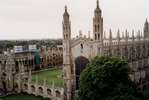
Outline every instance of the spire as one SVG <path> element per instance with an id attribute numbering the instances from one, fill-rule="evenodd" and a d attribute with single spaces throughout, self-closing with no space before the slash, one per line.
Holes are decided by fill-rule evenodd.
<path id="1" fill-rule="evenodd" d="M 129 40 L 129 32 L 127 32 L 127 37 Z"/>
<path id="2" fill-rule="evenodd" d="M 101 10 L 99 6 L 99 0 L 97 0 L 97 6 L 95 10 L 95 14 L 100 14 L 101 16 Z"/>
<path id="3" fill-rule="evenodd" d="M 140 30 L 138 30 L 138 34 L 137 34 L 139 41 L 141 37 L 140 36 Z"/>
<path id="4" fill-rule="evenodd" d="M 99 8 L 99 0 L 97 0 L 97 8 Z"/>
<path id="5" fill-rule="evenodd" d="M 65 18 L 66 16 L 69 17 L 69 14 L 67 10 L 67 6 L 65 4 L 65 11 L 63 15 Z"/>
<path id="6" fill-rule="evenodd" d="M 127 44 L 128 41 L 128 32 L 126 28 L 125 35 L 125 40 Z"/>
<path id="7" fill-rule="evenodd" d="M 147 18 L 144 24 L 144 38 L 149 38 L 149 24 Z"/>
<path id="8" fill-rule="evenodd" d="M 140 36 L 142 39 L 143 37 L 143 33 L 141 31 Z"/>
<path id="9" fill-rule="evenodd" d="M 148 19 L 146 17 L 146 23 L 148 23 Z"/>
<path id="10" fill-rule="evenodd" d="M 124 40 L 124 32 L 122 32 L 122 37 Z"/>
<path id="11" fill-rule="evenodd" d="M 133 29 L 132 31 L 132 40 L 134 41 L 135 40 L 134 31 Z"/>
<path id="12" fill-rule="evenodd" d="M 148 29 L 149 22 L 148 24 L 148 20 L 147 17 L 144 25 L 146 29 L 147 27 Z"/>
<path id="13" fill-rule="evenodd" d="M 112 40 L 112 31 L 110 28 L 109 34 L 110 32 L 109 36 L 109 39 Z"/>
<path id="14" fill-rule="evenodd" d="M 120 39 L 120 30 L 118 28 L 117 35 L 117 39 Z"/>
<path id="15" fill-rule="evenodd" d="M 128 32 L 126 28 L 125 35 L 126 40 L 128 37 Z"/>
<path id="16" fill-rule="evenodd" d="M 65 6 L 65 11 L 63 15 L 63 23 L 62 21 L 63 27 L 63 37 L 66 41 L 67 38 L 67 40 L 71 39 L 71 23 L 69 18 L 69 14 L 67 10 L 67 6 Z"/>
<path id="17" fill-rule="evenodd" d="M 67 12 L 67 5 L 65 5 L 65 12 Z"/>

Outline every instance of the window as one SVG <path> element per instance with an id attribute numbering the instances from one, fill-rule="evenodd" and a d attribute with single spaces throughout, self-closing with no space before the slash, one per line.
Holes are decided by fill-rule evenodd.
<path id="1" fill-rule="evenodd" d="M 79 45 L 81 46 L 81 53 L 83 53 L 83 44 Z"/>
<path id="2" fill-rule="evenodd" d="M 95 32 L 97 32 L 97 28 L 95 24 Z"/>
<path id="3" fill-rule="evenodd" d="M 83 49 L 83 44 L 81 44 L 81 49 Z"/>
<path id="4" fill-rule="evenodd" d="M 97 38 L 96 33 L 95 35 L 95 41 Z"/>

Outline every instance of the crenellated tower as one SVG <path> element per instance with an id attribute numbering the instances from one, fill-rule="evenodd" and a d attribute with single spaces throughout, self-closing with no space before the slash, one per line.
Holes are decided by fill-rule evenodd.
<path id="1" fill-rule="evenodd" d="M 149 24 L 147 18 L 146 21 L 144 25 L 144 38 L 149 38 Z"/>
<path id="2" fill-rule="evenodd" d="M 71 53 L 71 42 L 70 44 L 71 40 L 71 23 L 69 18 L 69 14 L 67 10 L 67 6 L 65 6 L 65 11 L 63 15 L 63 24 L 62 22 L 63 26 L 63 66 L 64 78 L 65 84 L 64 82 L 65 88 L 65 100 L 73 100 L 73 96 L 74 92 L 73 93 L 74 85 L 74 72 L 72 63 L 71 58 L 72 60 Z"/>
<path id="3" fill-rule="evenodd" d="M 93 37 L 95 41 L 101 41 L 103 38 L 103 23 L 102 12 L 99 6 L 99 1 L 97 0 L 97 6 L 94 12 L 93 25 Z"/>

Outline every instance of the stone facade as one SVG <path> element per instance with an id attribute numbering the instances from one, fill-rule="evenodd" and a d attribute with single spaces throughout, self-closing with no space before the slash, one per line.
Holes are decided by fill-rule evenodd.
<path id="1" fill-rule="evenodd" d="M 58 67 L 62 66 L 63 62 L 63 49 L 60 45 L 59 47 L 48 48 L 44 47 L 41 49 L 41 53 L 42 65 L 43 68 L 53 67 L 54 66 Z"/>
<path id="2" fill-rule="evenodd" d="M 63 64 L 64 76 L 65 84 L 66 92 L 65 90 L 67 100 L 72 100 L 74 94 L 76 83 L 76 73 L 77 68 L 76 59 L 83 57 L 89 60 L 93 58 L 98 55 L 101 56 L 113 56 L 122 58 L 128 60 L 129 64 L 130 69 L 131 67 L 130 76 L 131 80 L 132 80 L 137 84 L 139 89 L 144 90 L 144 89 L 149 87 L 149 36 L 149 24 L 147 20 L 146 21 L 144 25 L 144 33 L 142 34 L 140 30 L 136 33 L 133 30 L 130 37 L 130 33 L 126 30 L 125 32 L 120 32 L 120 30 L 117 31 L 117 36 L 115 37 L 112 36 L 112 30 L 109 31 L 109 38 L 106 37 L 106 33 L 103 32 L 103 23 L 102 12 L 99 6 L 99 4 L 98 0 L 97 1 L 97 7 L 94 12 L 93 23 L 93 38 L 90 37 L 90 34 L 88 37 L 84 36 L 83 37 L 81 32 L 77 38 L 71 38 L 71 22 L 69 16 L 70 18 L 66 7 L 63 17 Z"/>
<path id="3" fill-rule="evenodd" d="M 59 88 L 54 86 L 54 82 L 52 86 L 48 86 L 46 83 L 46 80 L 44 80 L 43 84 L 38 83 L 38 78 L 37 76 L 36 81 L 34 84 L 31 80 L 31 76 L 30 79 L 27 81 L 25 81 L 21 82 L 21 92 L 26 92 L 24 93 L 32 94 L 36 96 L 42 96 L 44 98 L 48 98 L 50 100 L 63 100 L 64 98 L 64 90 L 63 88 Z M 16 87 L 16 91 L 18 91 L 17 89 Z"/>

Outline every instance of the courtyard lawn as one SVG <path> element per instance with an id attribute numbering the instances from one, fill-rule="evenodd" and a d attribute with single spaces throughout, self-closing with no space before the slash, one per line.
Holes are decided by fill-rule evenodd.
<path id="1" fill-rule="evenodd" d="M 38 72 L 33 74 L 32 77 L 33 82 L 34 82 L 36 81 L 36 77 L 38 77 L 38 81 L 39 83 L 43 83 L 45 78 L 47 81 L 47 85 L 52 86 L 53 81 L 56 87 L 63 87 L 62 71 L 62 69 L 49 69 L 49 70 Z"/>
<path id="2" fill-rule="evenodd" d="M 12 96 L 1 97 L 0 100 L 46 100 L 41 97 L 37 97 L 33 95 L 31 95 L 20 93 L 22 94 L 10 95 Z"/>

